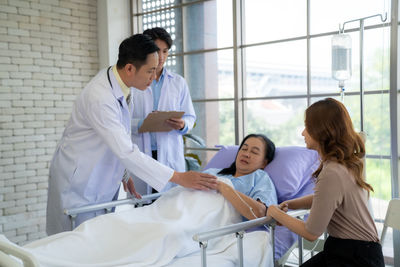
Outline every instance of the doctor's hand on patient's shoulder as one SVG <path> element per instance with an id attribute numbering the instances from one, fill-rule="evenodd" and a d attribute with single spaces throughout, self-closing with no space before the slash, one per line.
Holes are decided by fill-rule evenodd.
<path id="1" fill-rule="evenodd" d="M 187 171 L 189 172 L 175 172 L 170 180 L 170 181 L 180 185 L 184 187 L 195 189 L 204 190 L 212 190 L 217 189 L 217 178 L 214 176 L 209 174 L 192 171 Z"/>
<path id="2" fill-rule="evenodd" d="M 137 194 L 134 184 L 133 179 L 130 177 L 127 183 L 124 180 L 123 183 L 124 191 L 126 192 L 130 191 L 128 192 L 133 195 L 138 199 L 141 199 L 142 197 L 138 192 Z"/>

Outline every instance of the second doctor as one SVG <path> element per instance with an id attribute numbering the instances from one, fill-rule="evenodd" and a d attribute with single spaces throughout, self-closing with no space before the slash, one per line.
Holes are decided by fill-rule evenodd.
<path id="1" fill-rule="evenodd" d="M 165 29 L 157 27 L 145 30 L 143 34 L 150 36 L 159 48 L 159 63 L 156 69 L 156 78 L 152 83 L 150 87 L 143 91 L 139 90 L 133 90 L 132 96 L 134 109 L 132 123 L 132 139 L 133 143 L 137 144 L 140 150 L 165 165 L 166 165 L 179 172 L 185 171 L 185 165 L 183 141 L 182 136 L 193 128 L 196 117 L 188 87 L 186 82 L 183 77 L 166 69 L 164 65 L 167 59 L 172 43 L 172 39 L 169 33 Z M 171 126 L 172 130 L 165 132 L 149 132 L 139 133 L 138 131 L 146 116 L 153 111 L 183 111 L 185 112 L 182 118 L 172 118 L 165 122 Z M 152 188 L 146 184 L 141 180 L 134 177 L 135 184 L 137 191 L 143 194 L 152 193 Z M 170 182 L 164 187 L 163 191 L 170 189 L 174 184 Z"/>

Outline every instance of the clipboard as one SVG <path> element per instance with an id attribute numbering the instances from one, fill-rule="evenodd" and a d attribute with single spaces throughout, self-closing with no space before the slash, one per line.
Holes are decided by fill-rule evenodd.
<path id="1" fill-rule="evenodd" d="M 166 120 L 172 118 L 180 118 L 184 115 L 184 111 L 156 111 L 158 112 L 153 112 L 148 114 L 148 115 L 144 120 L 141 126 L 138 131 L 139 133 L 150 132 L 160 132 L 169 131 L 173 129 L 173 128 L 165 123 Z"/>

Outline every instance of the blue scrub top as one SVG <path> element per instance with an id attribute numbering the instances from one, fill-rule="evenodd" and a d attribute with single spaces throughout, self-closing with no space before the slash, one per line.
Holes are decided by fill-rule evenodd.
<path id="1" fill-rule="evenodd" d="M 231 175 L 223 175 L 217 173 L 222 169 L 212 168 L 203 171 L 204 173 L 208 173 L 217 176 L 227 178 L 231 181 L 235 189 L 240 192 L 256 200 L 259 200 L 264 203 L 267 207 L 271 205 L 277 205 L 277 196 L 275 187 L 272 181 L 267 173 L 263 170 L 259 169 L 247 175 L 238 177 L 234 177 Z"/>
<path id="2" fill-rule="evenodd" d="M 154 110 L 158 110 L 158 106 L 161 93 L 161 89 L 163 85 L 166 68 L 163 68 L 163 71 L 158 81 L 155 78 L 153 81 L 151 85 L 153 96 L 153 104 Z M 151 140 L 151 149 L 153 150 L 157 150 L 157 143 L 155 133 L 150 132 Z"/>

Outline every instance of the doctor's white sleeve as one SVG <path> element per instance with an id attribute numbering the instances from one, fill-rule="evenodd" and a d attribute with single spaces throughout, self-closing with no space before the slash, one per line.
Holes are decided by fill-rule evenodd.
<path id="1" fill-rule="evenodd" d="M 130 135 L 125 126 L 121 123 L 122 117 L 121 111 L 118 102 L 114 103 L 103 103 L 89 102 L 87 105 L 86 113 L 88 121 L 96 132 L 104 141 L 112 151 L 121 161 L 124 166 L 127 169 L 136 176 L 147 183 L 154 188 L 159 191 L 163 188 L 171 178 L 174 172 L 174 170 L 162 164 L 141 152 L 137 146 L 138 145 L 133 144 Z"/>

